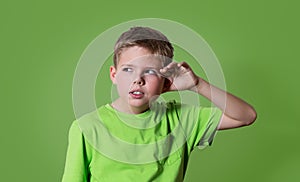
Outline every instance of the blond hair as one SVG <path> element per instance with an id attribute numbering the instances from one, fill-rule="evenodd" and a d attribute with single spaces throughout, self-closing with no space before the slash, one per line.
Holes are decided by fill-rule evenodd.
<path id="1" fill-rule="evenodd" d="M 163 61 L 164 65 L 166 65 L 170 63 L 173 57 L 173 53 L 174 49 L 172 45 L 167 38 L 167 37 L 160 32 L 151 28 L 147 27 L 132 27 L 127 31 L 121 34 L 121 35 L 117 41 L 114 48 L 114 52 L 113 59 L 115 68 L 119 62 L 119 58 L 123 50 L 130 47 L 137 46 L 142 47 L 147 49 L 153 54 L 159 56 L 161 56 Z"/>

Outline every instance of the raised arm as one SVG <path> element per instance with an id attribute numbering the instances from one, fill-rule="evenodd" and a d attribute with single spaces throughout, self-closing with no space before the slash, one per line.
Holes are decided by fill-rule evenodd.
<path id="1" fill-rule="evenodd" d="M 220 123 L 218 127 L 219 130 L 226 129 L 235 128 L 249 125 L 253 123 L 255 121 L 256 117 L 256 112 L 253 107 L 241 99 L 229 93 L 210 84 L 206 81 L 199 77 L 198 78 L 198 84 L 190 90 L 192 90 L 200 94 L 208 99 L 223 111 L 223 115 L 221 119 Z"/>
<path id="2" fill-rule="evenodd" d="M 177 63 L 173 62 L 166 67 L 161 69 L 161 73 L 167 75 L 171 81 L 171 84 L 166 91 L 183 90 L 190 90 L 195 92 L 207 98 L 214 104 L 223 111 L 223 115 L 221 119 L 220 123 L 218 127 L 219 130 L 226 129 L 235 128 L 250 125 L 255 121 L 257 116 L 256 112 L 253 107 L 241 99 L 227 92 L 212 85 L 195 74 L 187 63 L 183 62 L 181 63 Z"/>

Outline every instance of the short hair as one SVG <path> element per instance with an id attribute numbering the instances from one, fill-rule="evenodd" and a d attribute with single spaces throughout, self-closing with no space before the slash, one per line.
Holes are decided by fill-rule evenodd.
<path id="1" fill-rule="evenodd" d="M 151 53 L 152 54 L 162 57 L 164 65 L 166 65 L 170 63 L 173 57 L 173 53 L 174 49 L 172 45 L 169 41 L 165 35 L 158 31 L 148 27 L 132 27 L 127 31 L 121 34 L 115 45 L 113 58 L 114 66 L 118 66 L 117 65 L 119 61 L 119 58 L 123 50 L 130 47 L 137 46 L 142 47 L 148 49 Z"/>

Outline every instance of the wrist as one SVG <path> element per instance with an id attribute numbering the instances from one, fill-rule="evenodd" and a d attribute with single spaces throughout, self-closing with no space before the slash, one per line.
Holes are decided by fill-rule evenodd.
<path id="1" fill-rule="evenodd" d="M 198 77 L 197 78 L 195 81 L 195 86 L 193 86 L 190 90 L 194 92 L 199 93 L 202 87 L 204 86 L 205 82 L 202 78 Z"/>

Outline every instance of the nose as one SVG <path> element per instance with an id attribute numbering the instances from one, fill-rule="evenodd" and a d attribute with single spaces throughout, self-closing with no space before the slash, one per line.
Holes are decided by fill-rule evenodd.
<path id="1" fill-rule="evenodd" d="M 145 84 L 145 82 L 143 78 L 144 77 L 138 76 L 134 81 L 134 82 L 132 83 L 137 84 L 141 86 Z"/>

